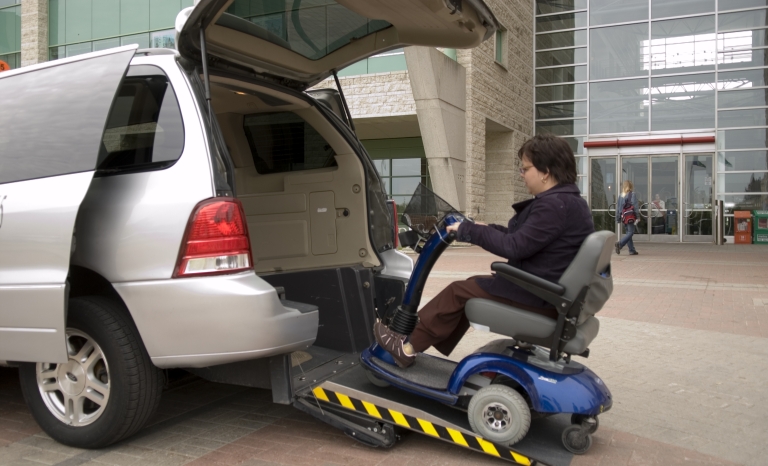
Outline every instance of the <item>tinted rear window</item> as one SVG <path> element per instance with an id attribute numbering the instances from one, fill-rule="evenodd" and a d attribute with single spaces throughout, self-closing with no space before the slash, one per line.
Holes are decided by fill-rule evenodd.
<path id="1" fill-rule="evenodd" d="M 221 17 L 217 24 L 266 40 L 313 60 L 319 59 L 357 39 L 391 26 L 387 21 L 373 20 L 363 17 L 332 0 L 287 1 L 283 0 L 236 0 Z"/>
<path id="2" fill-rule="evenodd" d="M 337 166 L 335 159 L 335 152 L 320 134 L 300 117 L 292 112 L 278 112 L 252 115 L 244 117 L 244 130 L 250 147 L 257 172 L 263 174 L 297 171 Z"/>
<path id="3" fill-rule="evenodd" d="M 114 100 L 104 133 L 100 150 L 97 169 L 102 170 L 136 170 L 169 167 L 180 157 L 184 146 L 184 131 L 182 118 L 174 91 L 168 79 L 158 67 L 141 66 L 130 72 L 123 82 Z M 139 72 L 152 74 L 135 75 Z"/>

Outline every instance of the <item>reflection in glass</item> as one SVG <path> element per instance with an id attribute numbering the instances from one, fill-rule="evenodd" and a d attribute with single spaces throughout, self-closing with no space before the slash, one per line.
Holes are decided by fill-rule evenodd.
<path id="1" fill-rule="evenodd" d="M 679 174 L 678 156 L 653 156 L 651 160 L 651 198 L 648 207 L 648 215 L 651 226 L 651 235 L 677 235 L 678 203 L 678 195 L 677 191 Z"/>
<path id="2" fill-rule="evenodd" d="M 768 26 L 768 22 L 766 22 L 766 9 L 762 9 L 760 10 L 755 10 L 731 13 L 723 14 L 718 14 L 718 30 L 741 29 L 751 29 L 751 28 Z"/>
<path id="3" fill-rule="evenodd" d="M 536 84 L 550 84 L 563 82 L 584 81 L 587 79 L 587 66 L 568 66 L 564 67 L 542 69 L 536 70 Z"/>
<path id="4" fill-rule="evenodd" d="M 392 178 L 392 195 L 412 195 L 418 185 L 423 179 L 419 177 L 397 178 Z"/>
<path id="5" fill-rule="evenodd" d="M 587 84 L 571 84 L 573 85 L 552 86 L 536 87 L 536 102 L 541 102 L 565 100 L 586 99 L 587 95 Z"/>
<path id="6" fill-rule="evenodd" d="M 648 1 L 626 0 L 590 0 L 589 4 L 590 22 L 592 26 L 643 20 L 648 20 Z"/>
<path id="7" fill-rule="evenodd" d="M 747 68 L 750 67 L 761 67 L 768 64 L 768 49 L 754 49 L 756 50 L 737 51 L 718 53 L 718 61 L 719 69 Z"/>
<path id="8" fill-rule="evenodd" d="M 765 86 L 768 81 L 768 68 L 761 69 L 743 70 L 727 72 L 718 72 L 718 89 L 722 90 L 727 89 L 735 89 L 761 86 Z"/>
<path id="9" fill-rule="evenodd" d="M 672 130 L 702 128 L 715 128 L 715 74 L 704 74 L 655 78 L 651 80 L 652 109 L 651 116 L 651 130 Z"/>
<path id="10" fill-rule="evenodd" d="M 747 109 L 724 111 L 718 111 L 718 126 L 722 128 L 735 127 L 762 126 L 768 125 L 768 109 L 764 108 L 760 108 L 756 109 Z"/>
<path id="11" fill-rule="evenodd" d="M 615 213 L 608 211 L 597 211 L 593 210 L 592 215 L 595 231 L 615 231 L 616 226 Z"/>
<path id="12" fill-rule="evenodd" d="M 716 50 L 715 29 L 715 15 L 654 22 L 652 23 L 650 49 L 650 66 L 654 74 L 714 70 Z M 645 63 L 644 69 L 649 69 L 649 64 Z M 642 46 L 646 49 L 647 40 Z"/>
<path id="13" fill-rule="evenodd" d="M 768 88 L 760 88 L 762 89 L 744 90 L 721 92 L 718 95 L 718 108 L 732 108 L 741 107 L 764 106 L 768 105 Z"/>
<path id="14" fill-rule="evenodd" d="M 579 175 L 587 175 L 587 166 L 588 158 L 584 156 L 578 156 L 574 159 L 576 159 L 577 173 Z"/>
<path id="15" fill-rule="evenodd" d="M 536 18 L 536 32 L 545 32 L 566 29 L 581 28 L 587 26 L 587 12 L 581 12 L 579 13 L 575 13 L 540 17 Z"/>
<path id="16" fill-rule="evenodd" d="M 587 7 L 587 0 L 536 0 L 536 14 L 547 14 L 568 11 L 586 9 Z"/>
<path id="17" fill-rule="evenodd" d="M 422 176 L 422 163 L 427 159 L 416 158 L 411 159 L 392 159 L 392 176 Z"/>
<path id="18" fill-rule="evenodd" d="M 768 151 L 764 150 L 755 150 L 753 151 L 719 152 L 718 157 L 718 172 L 731 171 L 768 170 Z"/>
<path id="19" fill-rule="evenodd" d="M 711 12 L 715 12 L 715 0 L 651 0 L 651 14 L 653 19 L 666 17 L 681 16 L 697 14 Z"/>
<path id="20" fill-rule="evenodd" d="M 574 49 L 567 49 L 543 52 L 536 52 L 536 66 L 538 67 L 555 66 L 582 63 L 587 63 L 587 48 L 578 48 Z"/>
<path id="21" fill-rule="evenodd" d="M 717 47 L 718 51 L 725 52 L 740 50 L 747 50 L 752 48 L 765 46 L 768 42 L 768 30 L 764 29 L 728 32 L 717 34 Z"/>
<path id="22" fill-rule="evenodd" d="M 633 80 L 590 83 L 590 134 L 648 131 L 648 79 L 637 79 Z"/>
<path id="23" fill-rule="evenodd" d="M 724 200 L 724 212 L 729 213 L 740 210 L 768 210 L 768 194 L 750 194 L 746 195 L 720 195 L 717 197 Z"/>
<path id="24" fill-rule="evenodd" d="M 87 42 L 85 43 L 75 44 L 66 46 L 66 56 L 70 57 L 87 53 L 90 53 L 92 50 L 92 42 Z M 123 43 L 123 45 L 127 45 L 133 43 L 139 43 L 140 48 L 142 44 L 137 41 Z"/>
<path id="25" fill-rule="evenodd" d="M 587 117 L 587 104 L 586 100 L 581 102 L 560 103 L 548 104 L 542 104 L 536 105 L 536 119 L 551 119 L 562 118 L 583 117 Z"/>
<path id="26" fill-rule="evenodd" d="M 587 134 L 586 127 L 586 119 L 579 119 L 575 120 L 565 120 L 543 121 L 536 121 L 536 134 L 552 133 L 559 136 L 572 135 L 578 135 Z"/>
<path id="27" fill-rule="evenodd" d="M 726 1 L 721 1 L 719 7 L 719 11 L 730 10 L 757 7 L 768 6 L 768 0 L 730 0 Z"/>
<path id="28" fill-rule="evenodd" d="M 720 173 L 718 176 L 718 188 L 719 192 L 734 193 L 753 193 L 768 192 L 768 173 L 764 172 L 758 172 L 754 173 Z"/>
<path id="29" fill-rule="evenodd" d="M 391 159 L 380 159 L 378 160 L 372 160 L 373 164 L 380 176 L 391 176 L 390 169 L 390 163 Z"/>
<path id="30" fill-rule="evenodd" d="M 718 131 L 717 138 L 716 138 L 718 149 L 739 149 L 762 148 L 768 147 L 768 129 L 764 128 L 755 128 L 751 129 L 745 129 Z"/>
<path id="31" fill-rule="evenodd" d="M 618 198 L 618 193 L 621 187 L 617 184 L 616 175 L 616 157 L 608 158 L 591 158 L 591 176 L 590 205 L 593 210 L 615 210 L 615 204 Z"/>
<path id="32" fill-rule="evenodd" d="M 712 235 L 713 182 L 712 178 L 713 172 L 712 154 L 702 155 L 685 155 L 684 167 L 686 180 L 684 187 L 682 212 L 684 223 L 684 235 L 708 236 Z"/>
<path id="33" fill-rule="evenodd" d="M 648 23 L 642 23 L 594 29 L 590 29 L 590 79 L 603 79 L 647 75 L 649 55 L 648 42 Z"/>
<path id="34" fill-rule="evenodd" d="M 587 41 L 587 33 L 586 29 L 580 30 L 557 33 L 542 34 L 536 35 L 536 50 L 570 47 L 575 46 L 585 46 Z"/>
<path id="35" fill-rule="evenodd" d="M 569 145 L 575 154 L 584 154 L 584 146 L 583 146 L 585 138 L 581 137 L 566 137 L 562 139 L 564 139 Z"/>

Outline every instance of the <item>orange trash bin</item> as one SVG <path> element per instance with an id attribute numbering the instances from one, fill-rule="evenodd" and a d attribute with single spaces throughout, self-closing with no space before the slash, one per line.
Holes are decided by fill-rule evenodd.
<path id="1" fill-rule="evenodd" d="M 734 211 L 734 218 L 735 224 L 734 235 L 735 244 L 752 244 L 752 216 L 751 211 Z"/>

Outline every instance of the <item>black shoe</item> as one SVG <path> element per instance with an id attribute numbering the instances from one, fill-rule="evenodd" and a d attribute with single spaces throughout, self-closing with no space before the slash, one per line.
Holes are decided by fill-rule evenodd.
<path id="1" fill-rule="evenodd" d="M 637 255 L 640 254 L 636 251 L 632 251 L 628 254 L 631 255 Z"/>
<path id="2" fill-rule="evenodd" d="M 617 255 L 621 253 L 620 243 L 619 242 L 615 242 L 615 251 Z"/>

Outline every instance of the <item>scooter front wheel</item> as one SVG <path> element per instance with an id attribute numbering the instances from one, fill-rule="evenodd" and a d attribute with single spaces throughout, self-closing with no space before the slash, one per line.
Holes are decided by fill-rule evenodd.
<path id="1" fill-rule="evenodd" d="M 572 453 L 578 455 L 586 453 L 592 447 L 592 438 L 588 431 L 588 430 L 576 425 L 572 425 L 563 430 L 562 441 L 565 448 Z"/>
<path id="2" fill-rule="evenodd" d="M 468 408 L 468 420 L 473 431 L 489 441 L 506 445 L 511 445 L 521 440 L 527 434 L 531 420 L 531 412 L 523 396 L 510 387 L 502 385 L 490 385 L 479 390 L 471 399 Z"/>

